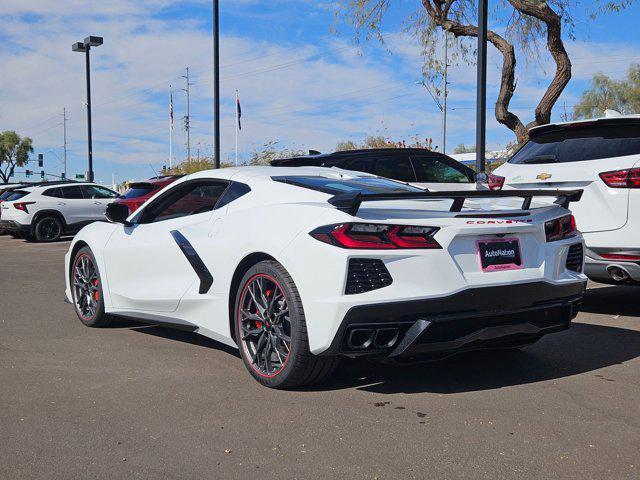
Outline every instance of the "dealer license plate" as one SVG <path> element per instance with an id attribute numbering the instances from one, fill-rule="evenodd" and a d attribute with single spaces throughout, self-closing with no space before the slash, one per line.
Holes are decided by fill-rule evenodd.
<path id="1" fill-rule="evenodd" d="M 477 241 L 478 253 L 482 271 L 487 272 L 523 269 L 519 239 L 515 238 L 505 238 L 503 239 L 482 240 Z"/>

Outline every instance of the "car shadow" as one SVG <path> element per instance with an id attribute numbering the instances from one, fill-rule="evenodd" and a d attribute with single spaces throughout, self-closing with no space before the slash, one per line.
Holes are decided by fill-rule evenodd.
<path id="1" fill-rule="evenodd" d="M 136 332 L 154 336 L 198 346 L 220 350 L 239 358 L 240 358 L 239 352 L 234 348 L 228 346 L 202 335 L 189 331 L 179 330 L 161 326 L 144 324 L 139 323 L 131 320 L 123 319 L 123 322 L 131 323 L 132 325 L 123 324 L 121 327 L 129 328 Z"/>
<path id="2" fill-rule="evenodd" d="M 636 299 L 640 292 L 640 286 L 607 286 L 603 287 L 588 289 L 580 309 L 585 312 L 601 314 L 616 315 L 635 317 L 640 317 L 640 306 Z"/>
<path id="3" fill-rule="evenodd" d="M 561 378 L 595 371 L 605 367 L 625 362 L 640 356 L 640 332 L 628 329 L 577 323 L 570 330 L 545 337 L 527 350 L 482 351 L 465 353 L 437 362 L 406 366 L 388 365 L 358 360 L 344 360 L 334 378 L 313 390 L 333 390 L 353 388 L 379 393 L 420 393 L 427 392 L 445 394 L 488 390 Z"/>
<path id="4" fill-rule="evenodd" d="M 562 378 L 595 371 L 613 365 L 624 363 L 640 356 L 640 331 L 611 326 L 582 323 L 574 323 L 571 329 L 545 337 L 524 351 L 512 350 L 468 352 L 435 362 L 413 365 L 391 365 L 359 359 L 343 359 L 334 375 L 324 384 L 301 389 L 305 391 L 329 391 L 355 388 L 361 390 L 382 394 L 403 393 L 431 393 L 448 394 L 488 390 Z M 622 315 L 628 310 L 632 316 L 639 316 L 632 308 L 637 291 L 630 287 L 602 287 L 586 291 L 585 312 Z M 237 350 L 195 333 L 140 323 L 125 319 L 119 319 L 111 326 L 115 328 L 128 328 L 137 332 L 208 348 L 221 350 L 239 359 Z M 614 381 L 602 375 L 593 374 L 604 381 Z"/>

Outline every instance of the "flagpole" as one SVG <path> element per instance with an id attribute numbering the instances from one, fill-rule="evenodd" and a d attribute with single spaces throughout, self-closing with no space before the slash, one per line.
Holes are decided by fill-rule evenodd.
<path id="1" fill-rule="evenodd" d="M 239 103 L 238 90 L 236 90 L 236 111 L 235 132 L 235 165 L 237 168 L 238 164 L 238 107 Z"/>
<path id="2" fill-rule="evenodd" d="M 171 170 L 172 166 L 172 140 L 173 122 L 172 111 L 171 112 L 169 122 L 169 167 Z M 170 105 L 171 111 L 172 109 L 172 86 L 170 83 Z"/>

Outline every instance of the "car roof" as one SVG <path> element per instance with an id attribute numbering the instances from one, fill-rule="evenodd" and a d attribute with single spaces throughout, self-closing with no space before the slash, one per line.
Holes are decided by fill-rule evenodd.
<path id="1" fill-rule="evenodd" d="M 562 122 L 551 123 L 531 128 L 529 131 L 529 137 L 535 137 L 542 134 L 556 131 L 593 126 L 616 125 L 640 125 L 640 114 L 621 115 L 617 112 L 611 111 L 607 111 L 605 116 L 601 117 Z"/>
<path id="2" fill-rule="evenodd" d="M 395 155 L 400 154 L 427 155 L 431 157 L 438 157 L 451 160 L 457 162 L 456 160 L 445 154 L 424 148 L 406 147 L 393 147 L 391 148 L 379 148 L 361 149 L 337 151 L 330 153 L 305 155 L 275 160 L 270 163 L 274 166 L 289 163 L 297 160 L 303 163 L 306 161 L 316 161 L 322 163 L 331 163 L 333 160 L 338 161 L 347 158 L 361 156 L 365 157 L 369 155 Z"/>
<path id="3" fill-rule="evenodd" d="M 34 184 L 24 186 L 19 189 L 32 192 L 37 192 L 43 189 L 51 187 L 57 187 L 80 186 L 99 186 L 104 188 L 108 188 L 98 184 L 90 182 L 61 181 L 56 181 L 52 182 L 45 182 Z"/>

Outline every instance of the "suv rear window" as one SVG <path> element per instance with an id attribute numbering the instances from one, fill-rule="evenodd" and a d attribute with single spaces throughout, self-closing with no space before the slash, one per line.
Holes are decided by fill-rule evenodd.
<path id="1" fill-rule="evenodd" d="M 130 185 L 128 190 L 123 194 L 122 198 L 129 199 L 142 197 L 147 195 L 154 191 L 156 187 L 150 183 L 134 183 Z"/>
<path id="2" fill-rule="evenodd" d="M 15 190 L 16 191 L 12 191 L 10 196 L 5 200 L 7 201 L 14 201 L 22 198 L 30 194 L 32 192 L 27 191 Z"/>
<path id="3" fill-rule="evenodd" d="M 598 125 L 596 126 L 574 127 L 543 133 L 530 139 L 526 144 L 511 157 L 508 162 L 513 164 L 562 163 L 601 159 L 640 154 L 640 125 Z"/>
<path id="4" fill-rule="evenodd" d="M 329 194 L 335 195 L 343 193 L 353 193 L 357 192 L 365 194 L 401 192 L 423 192 L 424 190 L 419 188 L 382 178 L 366 177 L 343 179 L 330 178 L 318 176 L 277 176 L 271 178 L 276 181 L 314 190 Z"/>

